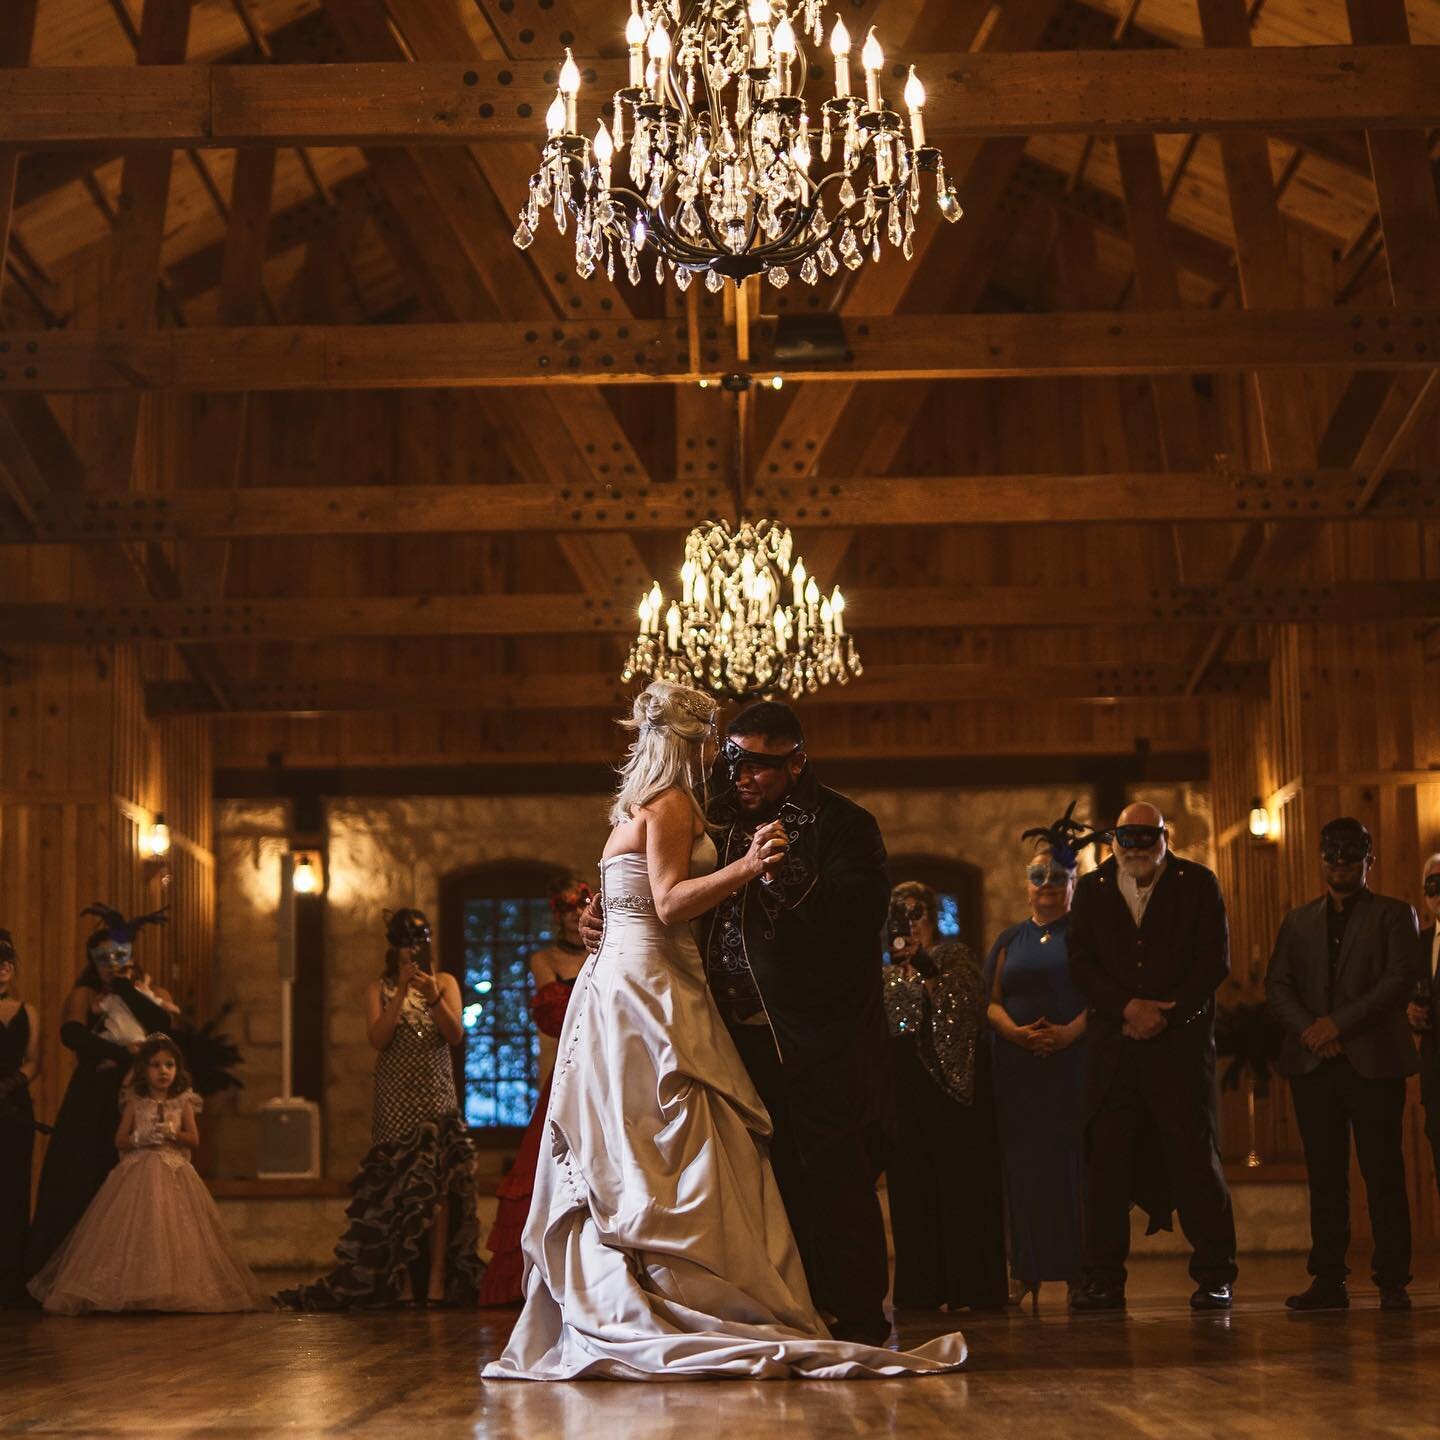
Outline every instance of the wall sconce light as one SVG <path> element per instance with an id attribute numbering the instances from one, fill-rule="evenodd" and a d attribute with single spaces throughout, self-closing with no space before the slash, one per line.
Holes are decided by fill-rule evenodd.
<path id="1" fill-rule="evenodd" d="M 162 859 L 170 853 L 171 845 L 170 830 L 163 813 L 157 813 L 153 824 L 142 833 L 141 844 L 142 853 L 147 857 L 153 859 Z"/>
<path id="2" fill-rule="evenodd" d="M 322 858 L 318 852 L 310 851 L 300 851 L 292 853 L 292 886 L 295 894 L 309 896 L 321 894 L 324 889 L 324 879 Z"/>
<path id="3" fill-rule="evenodd" d="M 1259 797 L 1253 797 L 1249 815 L 1248 826 L 1250 835 L 1257 840 L 1265 840 L 1271 837 L 1273 829 L 1273 823 L 1269 812 Z"/>

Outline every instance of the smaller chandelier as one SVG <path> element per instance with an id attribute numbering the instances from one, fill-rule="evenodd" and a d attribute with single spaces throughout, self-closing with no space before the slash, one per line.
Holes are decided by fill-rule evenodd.
<path id="1" fill-rule="evenodd" d="M 821 0 L 632 0 L 628 26 L 629 84 L 614 95 L 611 128 L 602 119 L 593 138 L 580 135 L 577 108 L 582 74 L 568 49 L 546 120 L 548 137 L 513 239 L 528 248 L 547 209 L 562 235 L 574 217 L 576 269 L 586 279 L 602 266 L 612 280 L 618 265 L 638 285 L 642 252 L 654 251 L 657 283 L 669 272 L 683 291 L 700 271 L 709 290 L 763 271 L 777 289 L 789 283 L 792 265 L 807 284 L 880 258 L 884 239 L 911 259 L 922 172 L 934 175 L 939 211 L 954 222 L 963 212 L 940 151 L 927 142 L 924 120 L 925 91 L 912 66 L 903 92 L 910 126 L 885 100 L 880 83 L 886 57 L 872 29 L 862 47 L 863 95 L 852 92 L 851 38 L 841 18 L 830 33 L 835 93 L 820 104 L 817 136 L 805 94 L 809 69 L 804 40 L 823 41 Z M 629 164 L 620 160 L 629 133 Z"/>
<path id="2" fill-rule="evenodd" d="M 845 599 L 837 587 L 826 597 L 794 551 L 790 530 L 765 518 L 754 523 L 742 522 L 734 533 L 723 520 L 694 528 L 686 539 L 680 598 L 667 604 L 657 581 L 639 601 L 639 632 L 621 674 L 626 683 L 640 675 L 689 686 L 738 700 L 778 692 L 794 698 L 832 682 L 844 684 L 863 670 L 844 624 Z"/>

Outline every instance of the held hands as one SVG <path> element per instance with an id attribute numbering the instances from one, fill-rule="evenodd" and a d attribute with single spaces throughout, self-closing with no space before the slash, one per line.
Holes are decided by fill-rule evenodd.
<path id="1" fill-rule="evenodd" d="M 1412 1002 L 1407 1007 L 1407 1019 L 1412 1031 L 1417 1034 L 1426 1033 L 1431 1027 L 1431 1019 L 1429 1010 L 1426 1006 Z"/>
<path id="2" fill-rule="evenodd" d="M 788 848 L 788 841 L 782 824 L 778 821 L 769 821 L 756 831 L 744 861 L 751 878 L 767 879 L 777 873 L 784 862 Z"/>
<path id="3" fill-rule="evenodd" d="M 1054 1024 L 1043 1016 L 1028 1025 L 1015 1027 L 1015 1033 L 1011 1038 L 1013 1043 L 1042 1058 L 1048 1058 L 1070 1048 L 1079 1038 L 1080 1030 L 1077 1021 L 1066 1024 Z"/>
<path id="4" fill-rule="evenodd" d="M 1149 1000 L 1137 997 L 1130 1000 L 1123 1011 L 1122 1035 L 1133 1040 L 1148 1040 L 1157 1037 L 1166 1027 L 1168 1011 L 1174 1008 L 1175 1002 L 1165 1002 Z"/>
<path id="5" fill-rule="evenodd" d="M 439 983 L 435 976 L 423 970 L 418 970 L 411 981 L 411 987 L 418 992 L 427 1005 L 432 1005 L 439 999 L 441 992 Z"/>
<path id="6" fill-rule="evenodd" d="M 396 979 L 396 995 L 402 1000 L 409 990 L 420 972 L 417 964 L 413 959 L 407 958 L 399 963 Z"/>
<path id="7" fill-rule="evenodd" d="M 1313 1022 L 1300 1036 L 1301 1042 L 1308 1049 L 1322 1059 L 1334 1058 L 1342 1053 L 1339 1043 L 1340 1032 L 1334 1020 L 1328 1016 L 1322 1016 Z"/>

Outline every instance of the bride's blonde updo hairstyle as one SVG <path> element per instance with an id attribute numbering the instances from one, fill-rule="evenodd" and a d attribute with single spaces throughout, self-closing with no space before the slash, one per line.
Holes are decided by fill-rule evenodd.
<path id="1" fill-rule="evenodd" d="M 706 738 L 714 732 L 718 703 L 705 692 L 657 680 L 635 697 L 631 717 L 619 721 L 620 726 L 637 734 L 619 771 L 620 783 L 609 816 L 612 826 L 621 824 L 667 789 L 678 788 L 688 795 L 703 819 L 703 807 L 696 790 L 703 782 L 700 772 L 700 750 Z"/>

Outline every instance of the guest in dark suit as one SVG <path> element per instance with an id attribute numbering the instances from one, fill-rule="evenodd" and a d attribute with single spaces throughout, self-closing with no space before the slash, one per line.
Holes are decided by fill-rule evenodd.
<path id="1" fill-rule="evenodd" d="M 1226 910 L 1213 872 L 1170 853 L 1163 815 L 1153 806 L 1135 803 L 1122 812 L 1114 833 L 1115 855 L 1078 882 L 1068 935 L 1071 974 L 1089 1007 L 1085 1094 L 1086 1140 L 1084 1240 L 1085 1284 L 1071 1306 L 1082 1311 L 1123 1308 L 1131 1201 L 1144 1190 L 1146 1155 L 1162 1161 L 1184 1231 L 1193 1248 L 1191 1306 L 1199 1310 L 1229 1309 L 1236 1272 L 1233 1210 L 1216 1142 L 1214 992 L 1229 972 Z M 1168 1225 L 1168 1205 L 1151 1201 L 1152 1225 Z"/>
<path id="2" fill-rule="evenodd" d="M 1292 1310 L 1347 1308 L 1350 1134 L 1353 1129 L 1374 1238 L 1372 1266 L 1383 1309 L 1410 1309 L 1411 1227 L 1405 1183 L 1402 1128 L 1407 1076 L 1419 1068 L 1405 1013 L 1416 981 L 1418 940 L 1416 917 L 1410 904 L 1368 890 L 1373 851 L 1370 834 L 1358 820 L 1347 817 L 1330 821 L 1321 831 L 1321 873 L 1327 894 L 1290 912 L 1282 923 L 1266 977 L 1267 1001 L 1286 1031 L 1278 1069 L 1289 1078 L 1306 1159 L 1310 1199 L 1312 1242 L 1308 1265 L 1312 1285 L 1286 1302 Z"/>
<path id="3" fill-rule="evenodd" d="M 1406 1013 L 1412 1029 L 1420 1038 L 1420 1085 L 1425 1114 L 1425 1132 L 1431 1147 L 1437 1183 L 1440 1187 L 1440 1037 L 1440 973 L 1436 970 L 1440 957 L 1440 882 L 1440 853 L 1427 859 L 1422 878 L 1425 909 L 1430 917 L 1430 925 L 1421 932 L 1420 969 Z"/>

